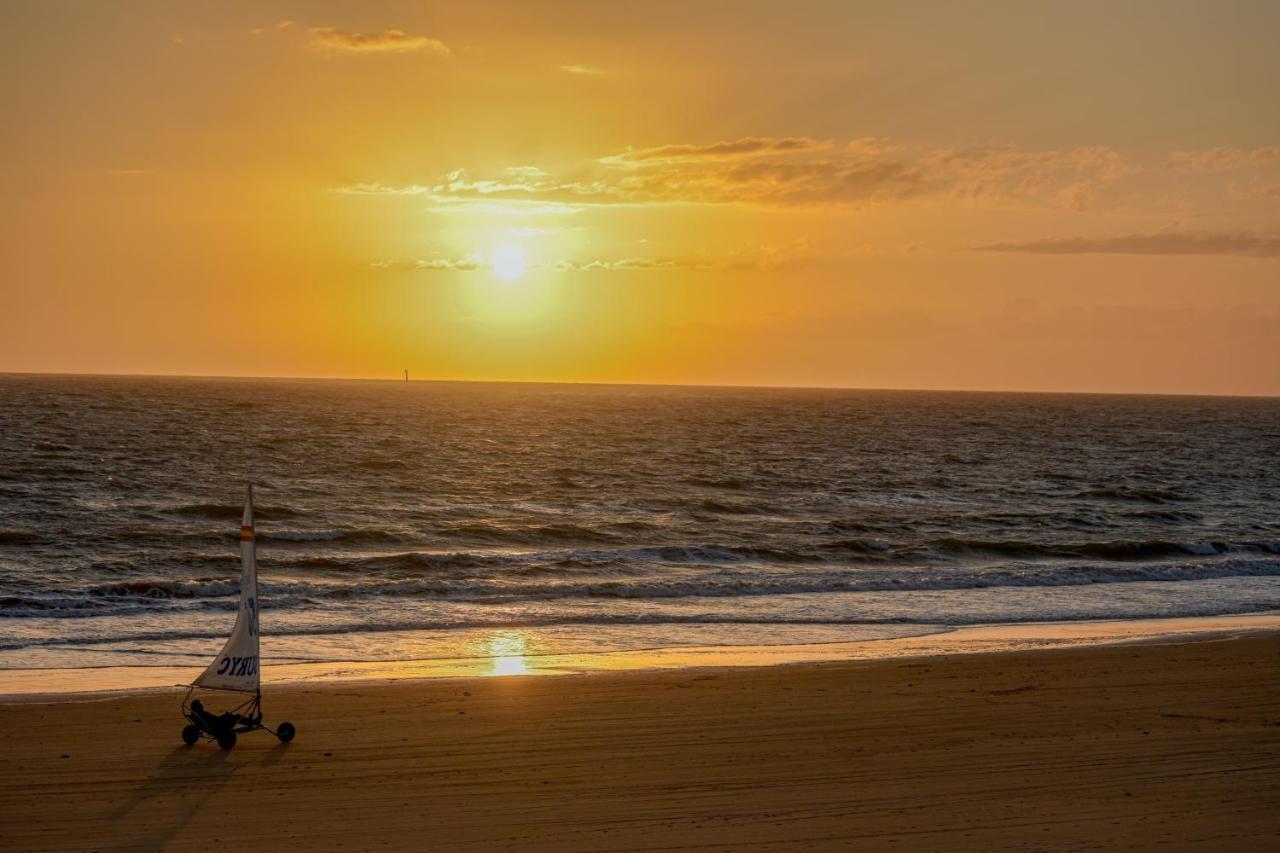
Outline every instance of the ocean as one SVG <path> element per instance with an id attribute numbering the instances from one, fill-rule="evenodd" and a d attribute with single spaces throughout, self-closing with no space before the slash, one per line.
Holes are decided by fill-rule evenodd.
<path id="1" fill-rule="evenodd" d="M 1233 614 L 1280 610 L 1280 399 L 464 383 L 19 376 L 0 376 L 0 669 L 205 665 L 229 630 L 236 608 L 239 520 L 246 482 L 256 484 L 264 666 L 287 661 L 393 660 L 484 655 L 516 637 L 522 653 L 577 653 L 676 646 L 832 642 L 929 634 L 975 624 Z"/>

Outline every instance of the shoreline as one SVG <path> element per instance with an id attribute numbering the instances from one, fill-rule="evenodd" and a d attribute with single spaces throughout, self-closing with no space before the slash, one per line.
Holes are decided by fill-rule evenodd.
<path id="1" fill-rule="evenodd" d="M 976 625 L 911 636 L 844 642 L 669 647 L 574 654 L 509 654 L 488 656 L 372 661 L 342 661 L 270 664 L 263 667 L 263 686 L 272 690 L 307 685 L 501 678 L 517 676 L 584 675 L 607 673 L 790 666 L 825 663 L 883 661 L 955 655 L 998 655 L 1021 651 L 1075 649 L 1137 643 L 1164 643 L 1280 632 L 1280 611 L 1221 616 Z M 0 705 L 58 701 L 93 701 L 104 697 L 164 693 L 182 689 L 201 671 L 199 667 L 106 666 L 69 669 L 0 669 Z"/>

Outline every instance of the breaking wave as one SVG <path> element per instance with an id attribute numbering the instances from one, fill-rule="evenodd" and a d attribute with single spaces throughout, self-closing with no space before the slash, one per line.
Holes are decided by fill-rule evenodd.
<path id="1" fill-rule="evenodd" d="M 695 579 L 639 578 L 616 580 L 601 578 L 540 581 L 522 577 L 428 577 L 397 579 L 369 579 L 354 583 L 338 581 L 269 581 L 260 583 L 262 599 L 275 609 L 295 608 L 326 600 L 435 597 L 460 601 L 502 603 L 580 598 L 655 599 L 865 592 L 937 591 L 1006 588 L 1043 588 L 1152 582 L 1180 582 L 1243 577 L 1280 577 L 1280 558 L 1237 558 L 1213 562 L 1099 566 L 1023 567 L 984 571 L 894 570 L 846 572 L 818 571 L 750 575 L 729 572 L 701 575 Z M 239 588 L 235 577 L 182 581 L 151 579 L 99 585 L 56 595 L 14 595 L 0 600 L 0 616 L 15 616 L 27 611 L 49 614 L 88 615 L 120 606 L 178 601 L 215 601 L 218 609 L 232 608 Z"/>

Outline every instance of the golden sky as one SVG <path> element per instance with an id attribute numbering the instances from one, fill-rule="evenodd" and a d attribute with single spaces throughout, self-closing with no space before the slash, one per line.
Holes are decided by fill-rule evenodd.
<path id="1" fill-rule="evenodd" d="M 544 380 L 924 388 L 1280 394 L 1280 6 L 1270 2 L 622 3 L 182 3 L 9 1 L 0 6 L 3 33 L 0 228 L 0 371 L 379 377 Z"/>

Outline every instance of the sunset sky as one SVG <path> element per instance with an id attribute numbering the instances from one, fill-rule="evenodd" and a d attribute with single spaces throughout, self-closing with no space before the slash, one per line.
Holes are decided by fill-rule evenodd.
<path id="1" fill-rule="evenodd" d="M 1280 7 L 1272 2 L 331 3 L 4 2 L 0 288 L 0 371 L 367 377 L 542 380 L 918 388 L 1280 394 Z"/>

